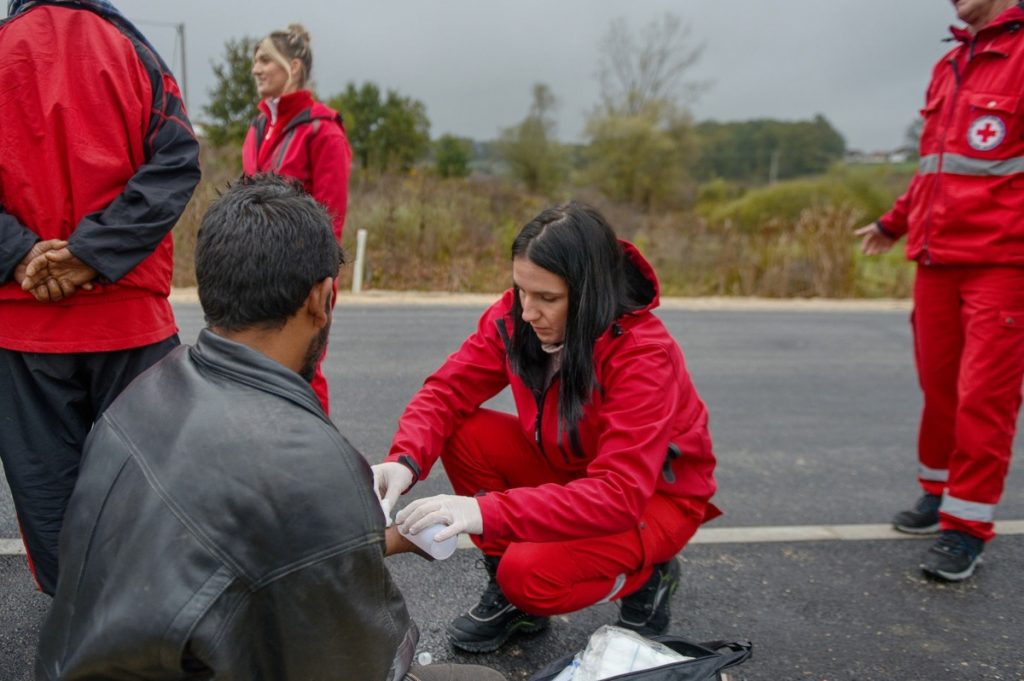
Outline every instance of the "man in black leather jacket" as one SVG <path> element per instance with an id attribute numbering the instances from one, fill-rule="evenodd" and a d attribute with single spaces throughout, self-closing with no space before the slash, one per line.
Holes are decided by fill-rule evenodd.
<path id="1" fill-rule="evenodd" d="M 372 488 L 370 469 L 325 415 L 308 382 L 331 328 L 333 283 L 342 260 L 327 214 L 294 184 L 265 175 L 236 184 L 205 214 L 195 254 L 199 294 L 208 325 L 193 347 L 181 346 L 131 384 L 96 423 L 87 442 L 79 480 L 70 502 L 60 543 L 60 575 L 52 608 L 41 631 L 36 679 L 212 679 L 287 681 L 291 679 L 393 680 L 406 676 L 419 635 L 385 566 L 384 517 Z M 480 668 L 431 668 L 414 672 L 417 679 L 501 679 L 501 674 Z"/>

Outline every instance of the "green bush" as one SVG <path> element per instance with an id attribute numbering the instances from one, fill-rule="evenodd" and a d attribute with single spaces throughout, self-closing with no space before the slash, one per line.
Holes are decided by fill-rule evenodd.
<path id="1" fill-rule="evenodd" d="M 867 211 L 863 201 L 849 185 L 839 180 L 828 176 L 782 182 L 769 186 L 751 190 L 739 198 L 725 203 L 708 212 L 708 219 L 713 224 L 725 224 L 743 231 L 755 231 L 763 228 L 771 220 L 795 221 L 804 210 L 837 205 L 850 205 Z"/>

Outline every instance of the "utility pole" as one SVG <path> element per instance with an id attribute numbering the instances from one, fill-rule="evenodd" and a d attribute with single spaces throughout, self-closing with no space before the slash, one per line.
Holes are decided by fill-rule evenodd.
<path id="1" fill-rule="evenodd" d="M 177 37 L 180 45 L 181 53 L 181 68 L 182 94 L 186 111 L 190 110 L 189 104 L 187 66 L 186 51 L 185 26 L 184 22 L 177 23 Z"/>
<path id="2" fill-rule="evenodd" d="M 780 151 L 776 148 L 771 152 L 768 183 L 773 185 L 777 180 Z"/>
<path id="3" fill-rule="evenodd" d="M 143 20 L 132 20 L 136 24 L 167 27 L 175 29 L 175 36 L 174 55 L 178 54 L 180 49 L 180 71 L 175 71 L 181 85 L 182 95 L 182 99 L 187 110 L 189 107 L 187 65 L 185 30 L 185 22 L 174 22 Z M 174 60 L 172 55 L 171 66 L 174 67 Z"/>

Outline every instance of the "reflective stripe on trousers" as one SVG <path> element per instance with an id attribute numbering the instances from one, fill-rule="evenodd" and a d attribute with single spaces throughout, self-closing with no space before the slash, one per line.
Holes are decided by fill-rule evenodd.
<path id="1" fill-rule="evenodd" d="M 943 497 L 939 512 L 948 514 L 962 520 L 988 523 L 994 520 L 995 505 L 959 499 L 951 496 L 947 493 Z"/>
<path id="2" fill-rule="evenodd" d="M 940 469 L 930 468 L 922 464 L 919 464 L 919 479 L 924 480 L 938 482 L 947 482 L 949 473 L 948 469 Z"/>

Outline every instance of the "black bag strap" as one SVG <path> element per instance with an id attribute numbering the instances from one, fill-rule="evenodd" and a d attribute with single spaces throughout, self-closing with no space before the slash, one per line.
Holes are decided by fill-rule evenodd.
<path id="1" fill-rule="evenodd" d="M 724 669 L 741 664 L 749 659 L 752 655 L 752 644 L 749 640 L 734 641 L 717 640 L 713 641 L 700 643 L 699 645 L 720 654 L 723 664 L 719 669 Z M 730 653 L 726 654 L 720 653 L 720 651 L 729 649 Z"/>
<path id="2" fill-rule="evenodd" d="M 263 139 L 266 133 L 266 129 L 268 124 L 268 119 L 264 114 L 260 113 L 255 117 L 251 123 L 251 127 L 255 128 L 255 152 L 257 160 L 259 156 L 259 151 L 262 145 Z"/>

